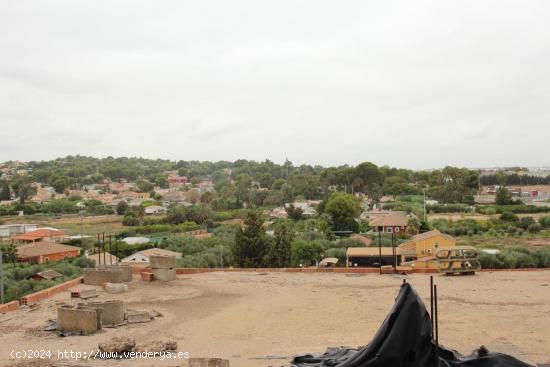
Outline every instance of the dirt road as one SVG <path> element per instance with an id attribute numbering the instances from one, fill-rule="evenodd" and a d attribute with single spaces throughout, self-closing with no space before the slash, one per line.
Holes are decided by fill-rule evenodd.
<path id="1" fill-rule="evenodd" d="M 391 275 L 348 276 L 344 274 L 258 273 L 209 273 L 180 277 L 169 284 L 133 282 L 128 292 L 118 297 L 100 292 L 100 299 L 123 299 L 130 310 L 158 310 L 163 316 L 149 323 L 129 325 L 115 329 L 107 329 L 94 335 L 61 338 L 52 333 L 40 331 L 47 320 L 56 316 L 56 302 L 69 301 L 69 293 L 62 293 L 42 302 L 35 311 L 23 310 L 0 316 L 0 366 L 29 366 L 28 361 L 15 361 L 9 357 L 11 350 L 23 348 L 86 351 L 96 348 L 98 343 L 116 335 L 132 335 L 138 343 L 154 340 L 175 339 L 181 351 L 187 351 L 193 356 L 223 357 L 231 360 L 231 366 L 242 367 L 280 366 L 288 362 L 292 355 L 308 352 L 322 351 L 329 346 L 358 346 L 368 343 L 392 306 L 402 279 Z M 505 352 L 530 362 L 550 363 L 550 271 L 484 273 L 471 277 L 436 277 L 440 295 L 440 343 L 466 353 L 484 344 L 491 350 Z M 91 365 L 136 366 L 186 366 L 185 361 L 87 361 Z M 407 277 L 429 305 L 429 276 L 417 274 Z"/>

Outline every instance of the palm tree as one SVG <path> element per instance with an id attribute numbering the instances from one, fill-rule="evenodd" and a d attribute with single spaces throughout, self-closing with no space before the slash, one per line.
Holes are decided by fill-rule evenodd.
<path id="1" fill-rule="evenodd" d="M 7 262 L 11 262 L 14 267 L 15 267 L 15 263 L 17 259 L 17 249 L 15 245 L 13 244 L 10 244 L 2 246 L 2 253 L 3 261 Z"/>
<path id="2" fill-rule="evenodd" d="M 145 211 L 145 209 L 143 205 L 139 205 L 138 208 L 138 217 L 140 225 L 140 226 L 143 225 L 144 221 Z"/>

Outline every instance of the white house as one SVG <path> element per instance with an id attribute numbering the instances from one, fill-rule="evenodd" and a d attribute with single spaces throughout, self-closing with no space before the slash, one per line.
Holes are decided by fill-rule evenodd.
<path id="1" fill-rule="evenodd" d="M 153 248 L 144 250 L 135 253 L 120 260 L 121 264 L 137 265 L 141 264 L 146 267 L 149 263 L 149 256 L 153 255 L 157 255 L 174 256 L 177 258 L 181 258 L 183 254 L 176 252 L 158 248 Z"/>
<path id="2" fill-rule="evenodd" d="M 163 206 L 155 205 L 151 205 L 153 206 L 149 206 L 144 209 L 145 213 L 145 214 L 150 215 L 162 214 L 167 212 L 167 208 Z"/>

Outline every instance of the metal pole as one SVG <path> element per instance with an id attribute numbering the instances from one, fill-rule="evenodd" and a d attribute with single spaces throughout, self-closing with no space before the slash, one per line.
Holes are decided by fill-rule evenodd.
<path id="1" fill-rule="evenodd" d="M 424 199 L 423 203 L 423 207 L 424 221 L 424 222 L 428 221 L 426 219 L 426 198 L 425 189 L 423 189 L 423 199 Z"/>
<path id="2" fill-rule="evenodd" d="M 381 242 L 381 234 L 382 233 L 378 232 L 379 253 L 379 270 L 380 276 L 382 273 L 382 259 Z"/>
<path id="3" fill-rule="evenodd" d="M 104 265 L 106 265 L 105 247 L 105 236 L 104 231 L 102 236 L 103 248 L 103 257 Z"/>
<path id="4" fill-rule="evenodd" d="M 438 332 L 438 309 L 437 304 L 438 306 L 437 297 L 437 285 L 434 285 L 434 302 L 435 322 L 435 332 L 436 352 L 436 366 L 439 366 L 439 351 Z"/>
<path id="5" fill-rule="evenodd" d="M 0 304 L 3 304 L 4 302 L 4 278 L 3 265 L 3 261 L 2 257 L 3 257 L 2 249 L 0 247 Z"/>
<path id="6" fill-rule="evenodd" d="M 434 289 L 433 276 L 430 276 L 430 311 L 431 327 L 432 331 L 431 333 L 433 339 L 434 333 Z"/>
<path id="7" fill-rule="evenodd" d="M 116 263 L 118 266 L 118 258 L 119 260 L 118 251 L 118 240 L 117 233 L 115 233 L 115 256 L 117 259 Z"/>
<path id="8" fill-rule="evenodd" d="M 98 232 L 97 237 L 98 254 L 98 265 L 101 265 L 101 248 L 100 239 L 100 235 Z M 95 250 L 95 245 L 94 248 Z"/>
<path id="9" fill-rule="evenodd" d="M 397 271 L 396 267 L 397 265 L 396 257 L 395 240 L 395 232 L 392 232 L 392 253 L 393 261 L 394 273 L 398 272 Z"/>
<path id="10" fill-rule="evenodd" d="M 110 263 L 112 266 L 112 235 L 109 235 L 109 245 L 110 259 Z"/>

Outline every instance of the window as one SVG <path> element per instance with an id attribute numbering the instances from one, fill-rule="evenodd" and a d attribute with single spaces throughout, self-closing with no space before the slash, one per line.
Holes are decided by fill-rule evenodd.
<path id="1" fill-rule="evenodd" d="M 397 226 L 395 229 L 395 232 L 399 232 L 400 230 L 399 226 L 398 228 Z"/>
<path id="2" fill-rule="evenodd" d="M 386 231 L 389 233 L 393 232 L 393 228 L 391 227 L 387 227 Z"/>

